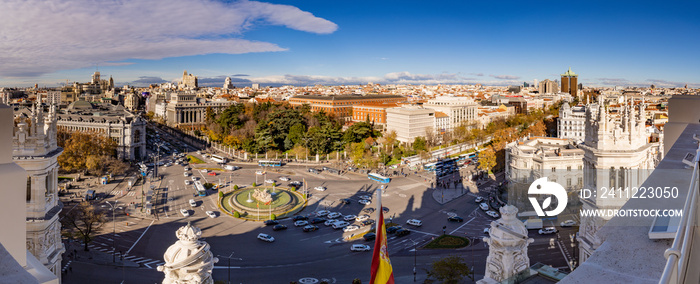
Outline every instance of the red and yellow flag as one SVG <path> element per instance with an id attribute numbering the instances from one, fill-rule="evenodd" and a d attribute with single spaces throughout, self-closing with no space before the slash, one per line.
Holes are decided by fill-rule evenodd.
<path id="1" fill-rule="evenodd" d="M 389 259 L 386 235 L 386 229 L 382 209 L 380 209 L 378 225 L 376 232 L 376 237 L 371 267 L 371 275 L 370 284 L 394 284 L 393 270 Z"/>

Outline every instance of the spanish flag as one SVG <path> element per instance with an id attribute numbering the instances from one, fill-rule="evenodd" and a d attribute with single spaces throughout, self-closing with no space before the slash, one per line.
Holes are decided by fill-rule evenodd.
<path id="1" fill-rule="evenodd" d="M 389 259 L 386 235 L 386 228 L 381 207 L 379 207 L 380 209 L 378 224 L 380 224 L 376 231 L 376 237 L 371 267 L 371 275 L 370 284 L 394 284 L 393 270 Z"/>

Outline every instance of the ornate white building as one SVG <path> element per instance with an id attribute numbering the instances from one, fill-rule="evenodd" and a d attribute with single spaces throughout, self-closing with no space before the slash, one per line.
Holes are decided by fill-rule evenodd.
<path id="1" fill-rule="evenodd" d="M 489 237 L 484 237 L 483 241 L 489 245 L 489 254 L 486 261 L 486 266 L 484 279 L 478 281 L 479 284 L 504 283 L 510 283 L 502 281 L 508 280 L 524 271 L 529 271 L 530 267 L 530 261 L 528 255 L 528 245 L 535 240 L 528 237 L 528 231 L 523 223 L 515 217 L 519 209 L 511 205 L 507 205 L 500 208 L 501 218 L 491 222 L 489 233 Z"/>
<path id="2" fill-rule="evenodd" d="M 70 104 L 67 109 L 61 111 L 57 116 L 57 124 L 60 129 L 64 129 L 70 131 L 89 131 L 108 136 L 117 143 L 117 150 L 118 158 L 128 160 L 139 160 L 146 157 L 146 122 L 140 117 L 132 114 L 120 106 L 106 105 L 104 104 L 94 105 L 86 101 L 79 100 Z"/>
<path id="3" fill-rule="evenodd" d="M 165 264 L 157 267 L 157 270 L 166 274 L 162 284 L 177 284 L 182 283 L 201 284 L 210 284 L 214 283 L 212 276 L 213 265 L 218 262 L 218 258 L 214 257 L 207 242 L 199 240 L 202 233 L 200 229 L 193 226 L 189 223 L 176 231 L 176 235 L 179 240 L 168 248 L 164 255 Z"/>
<path id="4" fill-rule="evenodd" d="M 583 141 L 585 137 L 586 117 L 586 106 L 581 105 L 570 107 L 568 103 L 564 103 L 560 109 L 559 114 L 557 130 L 557 137 L 567 139 L 572 139 L 576 141 Z"/>
<path id="5" fill-rule="evenodd" d="M 232 83 L 232 81 L 230 77 L 226 77 L 225 82 L 223 86 L 223 89 L 226 90 L 231 89 L 235 89 L 235 87 Z"/>
<path id="6" fill-rule="evenodd" d="M 197 89 L 198 87 L 198 78 L 192 74 L 188 74 L 186 70 L 183 73 L 183 75 L 180 83 L 179 86 L 180 89 L 189 89 L 187 90 L 193 89 Z"/>
<path id="7" fill-rule="evenodd" d="M 583 210 L 608 209 L 620 209 L 627 201 L 627 189 L 641 185 L 663 157 L 663 142 L 649 142 L 651 134 L 646 131 L 645 120 L 645 106 L 643 102 L 635 106 L 631 100 L 621 106 L 616 114 L 609 114 L 604 104 L 591 104 L 586 106 L 586 130 L 584 145 L 579 145 L 584 151 L 584 188 L 599 192 L 590 198 L 582 198 Z M 579 235 L 580 258 L 579 263 L 583 263 L 603 241 L 595 233 L 613 216 L 601 217 L 583 217 L 581 220 Z M 601 188 L 621 188 L 622 198 L 619 193 L 615 198 L 601 198 Z"/>
<path id="8" fill-rule="evenodd" d="M 208 108 L 215 113 L 218 113 L 223 111 L 230 106 L 237 103 L 234 101 L 222 100 L 207 100 L 204 98 L 199 97 L 194 93 L 184 92 L 170 93 L 170 100 L 165 107 L 165 116 L 167 124 L 174 127 L 182 125 L 200 125 L 205 123 L 207 111 Z"/>
<path id="9" fill-rule="evenodd" d="M 60 231 L 61 227 L 58 219 L 62 206 L 58 198 L 58 166 L 57 158 L 64 150 L 57 146 L 57 115 L 55 105 L 51 105 L 46 117 L 39 97 L 29 113 L 23 112 L 15 112 L 13 140 L 12 146 L 14 162 L 26 170 L 28 176 L 26 184 L 26 247 L 37 259 L 60 279 L 61 263 L 61 254 L 66 250 L 61 242 Z"/>
<path id="10" fill-rule="evenodd" d="M 432 109 L 415 106 L 404 106 L 400 107 L 390 108 L 386 110 L 387 115 L 386 116 L 387 125 L 386 132 L 389 133 L 394 130 L 397 135 L 397 140 L 404 143 L 413 143 L 416 137 L 426 137 L 426 129 L 434 127 L 435 123 L 435 111 Z"/>

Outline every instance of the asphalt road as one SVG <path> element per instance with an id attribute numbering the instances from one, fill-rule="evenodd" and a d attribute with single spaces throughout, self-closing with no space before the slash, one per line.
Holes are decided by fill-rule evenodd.
<path id="1" fill-rule="evenodd" d="M 175 230 L 189 222 L 203 230 L 203 238 L 211 245 L 211 250 L 219 259 L 214 271 L 214 280 L 228 280 L 230 270 L 231 283 L 285 283 L 302 280 L 312 284 L 324 279 L 332 283 L 348 283 L 356 277 L 368 284 L 370 274 L 371 252 L 350 252 L 350 245 L 357 243 L 375 245 L 361 239 L 349 242 L 344 239 L 370 229 L 366 227 L 347 233 L 319 224 L 319 231 L 304 232 L 289 219 L 280 221 L 289 229 L 275 232 L 260 222 L 239 220 L 219 213 L 216 204 L 216 192 L 209 192 L 206 197 L 193 196 L 194 190 L 190 184 L 186 186 L 183 166 L 175 165 L 159 169 L 163 176 L 156 205 L 158 220 L 128 218 L 117 210 L 116 237 L 112 235 L 113 223 L 106 224 L 104 234 L 97 237 L 91 247 L 111 251 L 113 239 L 118 252 L 128 252 L 127 258 L 140 264 L 140 268 L 124 268 L 96 266 L 84 263 L 74 263 L 77 271 L 84 271 L 84 277 L 67 277 L 65 283 L 79 283 L 86 279 L 105 279 L 104 283 L 139 283 L 162 282 L 163 274 L 155 270 L 167 248 L 176 241 Z M 480 185 L 481 192 L 470 193 L 442 205 L 434 200 L 428 183 L 421 177 L 410 175 L 406 177 L 394 177 L 382 197 L 383 205 L 391 210 L 384 217 L 411 230 L 409 235 L 401 237 L 389 235 L 388 245 L 395 276 L 402 283 L 412 281 L 415 262 L 418 281 L 422 282 L 431 263 L 449 255 L 459 255 L 475 268 L 477 280 L 482 278 L 488 249 L 480 239 L 485 236 L 483 230 L 493 219 L 480 210 L 474 200 L 489 184 Z M 366 206 L 358 203 L 359 196 L 374 194 L 379 185 L 360 174 L 347 173 L 342 176 L 325 173 L 317 174 L 309 173 L 304 166 L 284 166 L 278 173 L 268 170 L 266 177 L 256 175 L 259 166 L 238 164 L 243 168 L 235 171 L 218 171 L 215 177 L 199 172 L 199 168 L 218 168 L 215 164 L 190 165 L 192 174 L 206 182 L 218 183 L 219 179 L 231 187 L 235 184 L 246 187 L 269 178 L 279 182 L 282 175 L 298 181 L 306 181 L 310 196 L 309 205 L 299 214 L 312 215 L 316 210 L 326 209 L 346 215 L 361 215 L 366 207 L 377 208 L 375 203 Z M 534 229 L 528 234 L 536 241 L 529 246 L 530 260 L 564 268 L 573 255 L 570 238 L 576 228 L 565 228 L 557 235 L 540 236 Z M 476 241 L 473 246 L 457 250 L 413 250 L 417 246 L 421 246 L 443 233 L 443 225 L 446 233 L 467 237 Z M 257 233 L 267 233 L 275 237 L 276 242 L 268 243 L 256 239 Z M 120 202 L 140 201 L 140 191 L 120 198 Z M 405 224 L 407 219 L 421 219 L 424 226 L 416 227 Z M 461 224 L 446 221 L 449 215 L 458 215 L 465 219 Z M 210 218 L 204 213 L 209 210 L 216 211 L 218 218 Z M 343 204 L 338 201 L 344 197 L 352 200 L 351 204 Z M 327 187 L 327 191 L 317 191 L 312 189 L 319 185 Z M 190 216 L 185 217 L 180 213 L 181 209 L 189 210 Z M 193 198 L 198 205 L 193 207 L 187 202 Z M 551 225 L 555 221 L 545 221 L 545 225 Z M 376 220 L 376 212 L 369 215 Z"/>

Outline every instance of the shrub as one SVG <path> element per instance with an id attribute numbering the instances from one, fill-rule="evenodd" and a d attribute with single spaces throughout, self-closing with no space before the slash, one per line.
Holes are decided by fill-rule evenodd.
<path id="1" fill-rule="evenodd" d="M 218 194 L 219 198 L 223 198 L 224 196 L 223 192 L 219 191 Z"/>
<path id="2" fill-rule="evenodd" d="M 236 218 L 240 218 L 240 213 L 236 211 L 234 211 L 233 216 Z"/>
<path id="3" fill-rule="evenodd" d="M 257 185 L 254 181 L 252 184 L 253 187 L 256 187 Z"/>
<path id="4" fill-rule="evenodd" d="M 234 190 L 238 190 L 239 189 L 238 185 L 234 185 L 233 188 Z"/>
<path id="5" fill-rule="evenodd" d="M 276 182 L 273 182 L 272 185 L 274 188 L 276 186 Z"/>
<path id="6" fill-rule="evenodd" d="M 205 183 L 204 186 L 206 189 L 211 189 L 213 186 L 213 184 L 211 183 Z"/>
<path id="7" fill-rule="evenodd" d="M 361 284 L 362 282 L 359 278 L 355 278 L 354 280 L 353 278 L 352 284 Z"/>
<path id="8" fill-rule="evenodd" d="M 271 214 L 270 216 L 270 220 L 276 220 L 276 215 L 275 214 Z"/>
<path id="9" fill-rule="evenodd" d="M 296 192 L 297 188 L 295 187 L 291 187 L 291 191 Z"/>

